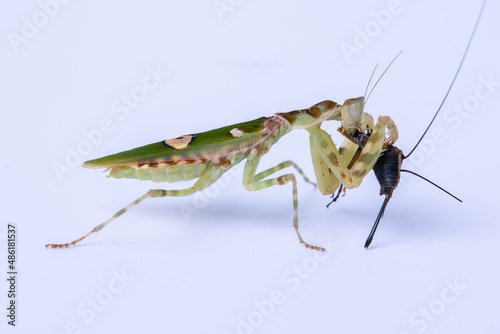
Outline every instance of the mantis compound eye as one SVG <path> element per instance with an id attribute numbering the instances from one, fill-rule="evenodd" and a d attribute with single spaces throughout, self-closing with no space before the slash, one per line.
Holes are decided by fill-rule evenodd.
<path id="1" fill-rule="evenodd" d="M 341 112 L 342 114 L 342 125 L 346 128 L 352 128 L 359 127 L 362 117 L 364 108 L 364 97 L 357 97 L 359 98 L 349 99 L 345 101 Z"/>
<path id="2" fill-rule="evenodd" d="M 348 109 L 352 120 L 356 122 L 357 122 L 362 119 L 361 118 L 363 112 L 363 108 L 364 106 L 362 102 L 361 101 L 359 102 L 355 102 L 350 104 Z"/>

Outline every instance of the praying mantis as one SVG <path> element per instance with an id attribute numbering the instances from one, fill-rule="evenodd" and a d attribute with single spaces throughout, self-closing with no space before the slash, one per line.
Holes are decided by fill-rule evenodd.
<path id="1" fill-rule="evenodd" d="M 308 183 L 315 185 L 293 161 L 289 160 L 257 173 L 260 160 L 278 140 L 293 130 L 302 129 L 308 130 L 313 166 L 319 190 L 323 195 L 333 195 L 338 189 L 337 199 L 342 189 L 356 189 L 369 172 L 373 169 L 381 187 L 380 194 L 386 196 L 375 223 L 365 244 L 365 249 L 369 246 L 392 193 L 399 183 L 403 160 L 411 155 L 427 132 L 443 105 L 462 66 L 477 27 L 484 5 L 484 1 L 480 13 L 455 76 L 441 104 L 421 138 L 410 153 L 406 156 L 394 145 L 399 137 L 399 131 L 394 121 L 388 116 L 380 116 L 375 123 L 373 116 L 364 111 L 367 100 L 366 91 L 364 96 L 348 99 L 342 104 L 328 100 L 316 104 L 309 108 L 279 113 L 201 133 L 185 135 L 85 162 L 82 167 L 94 169 L 105 168 L 109 173 L 107 177 L 170 182 L 197 180 L 191 187 L 174 190 L 152 189 L 119 211 L 106 221 L 95 227 L 85 235 L 71 242 L 62 244 L 47 244 L 46 248 L 66 248 L 76 244 L 102 229 L 124 213 L 148 198 L 188 196 L 205 189 L 213 184 L 227 171 L 244 160 L 243 185 L 248 191 L 257 191 L 280 185 L 292 183 L 293 207 L 293 225 L 299 242 L 307 248 L 324 252 L 322 247 L 306 243 L 299 232 L 297 182 L 296 173 L 275 174 L 290 166 Z M 330 135 L 320 127 L 326 121 L 340 121 L 339 131 L 345 138 L 338 149 Z"/>

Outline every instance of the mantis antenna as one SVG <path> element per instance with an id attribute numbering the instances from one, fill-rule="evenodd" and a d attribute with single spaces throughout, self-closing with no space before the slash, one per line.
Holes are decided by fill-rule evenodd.
<path id="1" fill-rule="evenodd" d="M 379 78 L 374 85 L 371 90 L 368 96 L 365 101 L 365 106 L 371 94 L 377 85 L 388 70 L 394 62 L 404 50 L 401 50 L 394 58 L 387 67 Z M 378 65 L 377 63 L 377 65 L 373 71 L 374 72 Z M 366 95 L 366 90 L 365 92 L 365 97 Z M 370 76 L 370 80 L 371 82 L 371 78 Z M 373 75 L 373 73 L 372 72 L 372 77 Z M 368 90 L 368 87 L 367 88 Z"/>

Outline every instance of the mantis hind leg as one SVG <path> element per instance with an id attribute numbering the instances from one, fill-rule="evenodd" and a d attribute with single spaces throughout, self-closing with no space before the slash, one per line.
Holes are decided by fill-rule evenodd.
<path id="1" fill-rule="evenodd" d="M 264 178 L 273 174 L 289 166 L 294 166 L 307 182 L 312 183 L 305 176 L 297 165 L 290 161 L 285 162 L 264 171 L 256 175 L 256 170 L 260 161 L 260 157 L 251 157 L 246 161 L 243 179 L 243 183 L 245 188 L 250 191 L 255 191 L 265 189 L 273 186 L 286 184 L 291 181 L 292 185 L 293 201 L 294 214 L 293 223 L 299 242 L 308 248 L 320 251 L 325 251 L 324 248 L 306 243 L 301 236 L 298 227 L 298 203 L 297 184 L 295 175 L 291 173 L 282 175 L 274 178 L 264 180 Z"/>
<path id="2" fill-rule="evenodd" d="M 163 197 L 171 197 L 188 196 L 193 194 L 206 188 L 218 180 L 223 175 L 226 170 L 215 164 L 210 164 L 194 185 L 189 188 L 178 190 L 162 190 L 160 189 L 150 190 L 142 196 L 131 203 L 119 211 L 103 223 L 95 227 L 85 235 L 71 242 L 63 244 L 47 244 L 45 248 L 66 248 L 75 245 L 93 234 L 98 232 L 108 225 L 120 216 L 143 201 L 148 198 Z"/>

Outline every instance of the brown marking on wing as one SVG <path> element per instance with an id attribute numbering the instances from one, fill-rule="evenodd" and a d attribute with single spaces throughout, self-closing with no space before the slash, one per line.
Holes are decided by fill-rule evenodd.
<path id="1" fill-rule="evenodd" d="M 147 169 L 166 168 L 174 166 L 182 165 L 197 164 L 202 164 L 208 161 L 210 159 L 193 158 L 189 159 L 183 159 L 167 160 L 169 161 L 159 159 L 155 161 L 141 162 L 136 164 L 132 164 L 128 165 L 128 166 L 140 169 Z"/>

